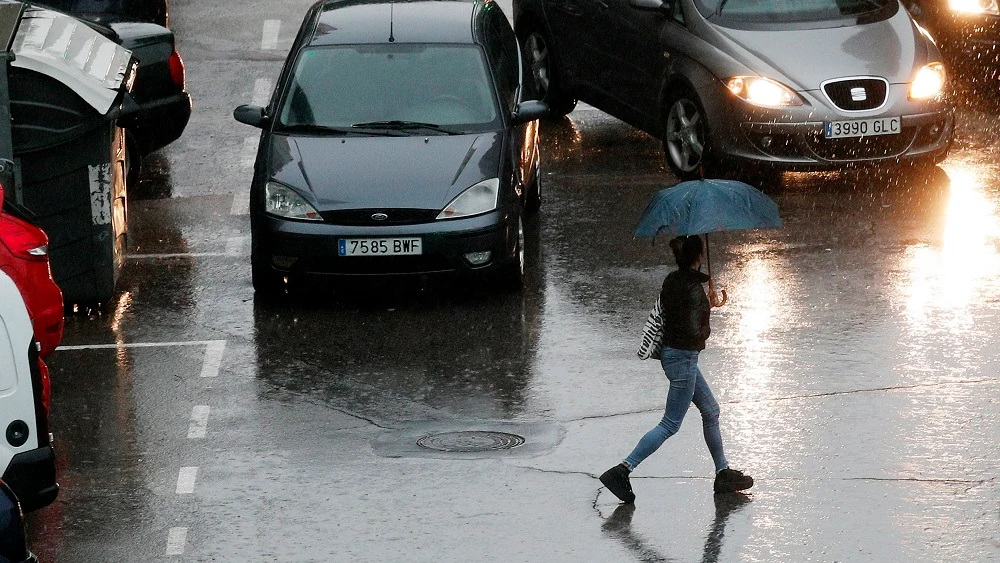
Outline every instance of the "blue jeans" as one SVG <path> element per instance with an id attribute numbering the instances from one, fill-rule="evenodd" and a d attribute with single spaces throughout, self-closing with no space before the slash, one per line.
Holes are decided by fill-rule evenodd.
<path id="1" fill-rule="evenodd" d="M 641 462 L 655 451 L 671 436 L 677 432 L 692 402 L 701 412 L 705 440 L 714 462 L 717 472 L 728 467 L 724 452 L 719 423 L 719 406 L 697 365 L 699 352 L 664 347 L 661 356 L 661 364 L 666 376 L 670 382 L 666 400 L 665 413 L 659 424 L 644 435 L 634 449 L 624 461 L 631 469 L 635 469 Z"/>

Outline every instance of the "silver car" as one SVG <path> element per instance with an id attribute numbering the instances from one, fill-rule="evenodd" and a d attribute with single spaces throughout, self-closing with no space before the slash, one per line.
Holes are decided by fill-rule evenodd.
<path id="1" fill-rule="evenodd" d="M 738 170 L 826 170 L 861 164 L 935 164 L 947 155 L 953 136 L 953 109 L 946 95 L 947 77 L 938 47 L 895 0 L 514 0 L 515 26 L 539 95 L 555 113 L 568 114 L 579 99 L 663 140 L 668 164 L 680 178 Z"/>

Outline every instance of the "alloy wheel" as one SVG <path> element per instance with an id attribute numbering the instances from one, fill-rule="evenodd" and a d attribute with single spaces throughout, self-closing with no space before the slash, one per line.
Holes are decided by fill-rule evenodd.
<path id="1" fill-rule="evenodd" d="M 688 98 L 682 98 L 675 101 L 670 107 L 666 122 L 664 142 L 667 152 L 672 164 L 681 172 L 694 172 L 702 163 L 705 147 L 705 130 L 703 122 L 703 117 L 696 103 Z"/>
<path id="2" fill-rule="evenodd" d="M 545 99 L 549 92 L 551 81 L 549 51 L 545 39 L 539 32 L 535 31 L 530 34 L 526 42 L 526 48 L 533 77 L 537 93 L 540 99 Z"/>

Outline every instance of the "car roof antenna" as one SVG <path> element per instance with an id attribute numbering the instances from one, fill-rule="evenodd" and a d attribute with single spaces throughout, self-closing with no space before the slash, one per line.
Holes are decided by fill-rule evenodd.
<path id="1" fill-rule="evenodd" d="M 393 18 L 394 6 L 394 2 L 390 2 L 390 35 L 388 41 L 391 42 L 395 41 L 393 30 Z"/>

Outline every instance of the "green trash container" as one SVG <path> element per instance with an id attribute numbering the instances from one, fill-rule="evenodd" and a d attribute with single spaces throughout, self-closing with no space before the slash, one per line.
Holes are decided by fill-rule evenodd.
<path id="1" fill-rule="evenodd" d="M 11 211 L 43 229 L 50 238 L 49 251 L 53 277 L 62 290 L 66 304 L 92 305 L 111 302 L 124 261 L 127 226 L 127 200 L 124 133 L 116 124 L 136 66 L 129 53 L 74 18 L 55 12 L 27 7 L 13 44 L 15 59 L 7 68 L 15 183 Z M 67 54 L 52 57 L 52 38 L 67 35 L 60 26 L 75 26 L 73 36 L 83 35 L 91 43 L 61 47 Z M 96 75 L 89 62 L 76 68 L 60 59 L 83 60 L 104 54 L 113 70 L 108 76 Z"/>

